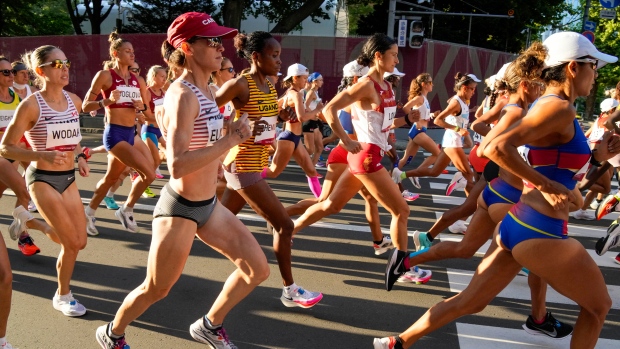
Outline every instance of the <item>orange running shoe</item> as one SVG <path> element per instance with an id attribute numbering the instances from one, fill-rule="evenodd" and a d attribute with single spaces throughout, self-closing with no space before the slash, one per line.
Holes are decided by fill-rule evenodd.
<path id="1" fill-rule="evenodd" d="M 29 235 L 27 236 L 19 239 L 18 242 L 18 246 L 23 255 L 27 256 L 31 256 L 40 253 L 40 249 L 35 245 L 33 239 Z"/>

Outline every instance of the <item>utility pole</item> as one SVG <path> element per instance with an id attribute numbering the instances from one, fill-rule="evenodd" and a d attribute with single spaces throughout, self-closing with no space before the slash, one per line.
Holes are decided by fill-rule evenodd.
<path id="1" fill-rule="evenodd" d="M 586 120 L 590 120 L 594 113 L 594 106 L 595 106 L 597 90 L 599 85 L 596 80 L 595 83 L 590 93 L 586 98 L 584 112 L 582 119 Z M 586 31 L 585 30 L 585 24 L 589 19 L 589 11 L 591 7 L 591 0 L 587 0 L 584 10 L 583 20 L 582 25 L 582 32 Z"/>
<path id="2" fill-rule="evenodd" d="M 585 30 L 585 25 L 586 23 L 589 19 L 589 11 L 591 7 L 591 0 L 586 0 L 586 4 L 584 10 L 582 25 L 581 31 L 584 32 Z"/>
<path id="3" fill-rule="evenodd" d="M 396 6 L 397 0 L 388 0 L 390 1 L 389 5 L 388 16 L 388 22 L 387 35 L 392 38 L 394 37 L 395 18 Z"/>

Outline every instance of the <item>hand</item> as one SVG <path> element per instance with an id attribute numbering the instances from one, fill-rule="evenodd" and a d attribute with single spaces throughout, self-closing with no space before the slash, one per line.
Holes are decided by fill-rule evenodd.
<path id="1" fill-rule="evenodd" d="M 620 136 L 610 131 L 606 131 L 603 136 L 600 143 L 596 149 L 596 154 L 595 161 L 601 162 L 607 160 L 611 158 L 620 152 Z"/>
<path id="2" fill-rule="evenodd" d="M 420 119 L 420 113 L 418 109 L 412 109 L 408 115 L 407 116 L 412 123 L 418 122 Z"/>
<path id="3" fill-rule="evenodd" d="M 462 136 L 465 136 L 469 134 L 468 130 L 464 128 L 460 128 L 458 132 L 457 133 Z"/>
<path id="4" fill-rule="evenodd" d="M 291 118 L 291 112 L 290 108 L 284 108 L 286 109 L 281 109 L 279 112 L 279 118 L 284 122 L 286 122 L 290 120 Z"/>
<path id="5" fill-rule="evenodd" d="M 573 193 L 566 188 L 565 186 L 555 181 L 549 181 L 542 186 L 539 190 L 542 194 L 546 201 L 552 206 L 554 210 L 558 210 L 563 209 L 568 206 L 570 202 L 574 202 L 576 199 Z"/>
<path id="6" fill-rule="evenodd" d="M 140 124 L 141 125 L 146 123 L 145 116 L 143 113 L 139 112 L 140 113 L 136 113 L 136 117 L 139 125 Z"/>
<path id="7" fill-rule="evenodd" d="M 85 159 L 81 157 L 79 157 L 78 160 L 78 168 L 79 172 L 82 177 L 88 177 L 89 175 L 90 169 Z"/>
<path id="8" fill-rule="evenodd" d="M 250 127 L 250 123 L 248 120 L 248 114 L 244 113 L 238 120 L 231 122 L 228 133 L 226 137 L 229 137 L 229 139 L 233 139 L 234 145 L 241 144 L 252 136 L 252 131 Z"/>
<path id="9" fill-rule="evenodd" d="M 322 110 L 324 108 L 325 104 L 323 102 L 319 102 L 316 107 L 315 109 Z"/>
<path id="10" fill-rule="evenodd" d="M 432 113 L 431 114 L 430 116 L 433 120 L 436 116 L 440 115 L 441 111 L 442 110 L 438 110 L 436 111 Z"/>
<path id="11" fill-rule="evenodd" d="M 362 147 L 360 143 L 356 141 L 350 139 L 345 142 L 343 140 L 342 146 L 349 152 L 353 154 L 355 154 L 359 153 L 362 149 Z"/>
<path id="12" fill-rule="evenodd" d="M 53 151 L 45 151 L 47 152 L 43 152 L 43 159 L 53 165 L 62 165 L 66 164 L 69 160 L 65 152 Z"/>
<path id="13" fill-rule="evenodd" d="M 397 104 L 397 109 L 402 109 L 403 107 L 403 103 L 399 101 Z"/>
<path id="14" fill-rule="evenodd" d="M 134 108 L 138 111 L 140 111 L 140 112 L 144 110 L 145 105 L 142 101 L 141 99 L 134 99 L 136 100 L 132 100 Z"/>
<path id="15" fill-rule="evenodd" d="M 269 125 L 266 121 L 262 120 L 255 120 L 257 121 L 253 121 L 249 122 L 250 126 L 252 130 L 252 134 L 255 136 L 260 136 L 269 126 Z"/>
<path id="16" fill-rule="evenodd" d="M 111 104 L 117 103 L 115 102 L 119 100 L 120 100 L 121 96 L 120 91 L 116 90 L 113 90 L 110 95 L 108 99 L 112 102 Z"/>
<path id="17" fill-rule="evenodd" d="M 94 110 L 89 113 L 91 117 L 96 117 L 97 113 L 97 112 L 98 111 Z"/>

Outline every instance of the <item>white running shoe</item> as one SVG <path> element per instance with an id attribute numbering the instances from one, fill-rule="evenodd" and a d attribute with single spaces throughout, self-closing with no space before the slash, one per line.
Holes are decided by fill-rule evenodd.
<path id="1" fill-rule="evenodd" d="M 0 349 L 17 349 L 19 348 L 14 348 L 9 342 L 5 342 L 4 345 L 0 345 Z"/>
<path id="2" fill-rule="evenodd" d="M 10 225 L 9 228 L 9 235 L 11 239 L 15 241 L 21 233 L 19 227 L 20 226 L 18 220 L 16 219 L 14 219 Z"/>
<path id="3" fill-rule="evenodd" d="M 448 227 L 448 229 L 451 233 L 458 234 L 465 234 L 467 227 L 466 222 L 462 220 L 457 220 L 457 221 Z"/>
<path id="4" fill-rule="evenodd" d="M 21 233 L 27 231 L 26 222 L 34 218 L 23 206 L 19 205 L 13 209 L 12 215 L 14 219 L 9 227 L 9 234 L 12 240 L 17 240 Z"/>
<path id="5" fill-rule="evenodd" d="M 201 343 L 207 344 L 210 348 L 219 349 L 238 349 L 238 347 L 233 344 L 228 337 L 224 328 L 221 326 L 215 329 L 211 329 L 207 328 L 204 324 L 204 317 L 201 317 L 195 322 L 190 326 L 190 334 L 192 338 Z"/>
<path id="6" fill-rule="evenodd" d="M 393 243 L 390 237 L 388 236 L 384 236 L 383 239 L 382 243 L 379 245 L 373 243 L 374 251 L 375 255 L 380 255 L 386 252 L 390 249 L 393 248 Z"/>
<path id="7" fill-rule="evenodd" d="M 408 177 L 411 182 L 415 188 L 420 189 L 421 189 L 421 185 L 418 177 Z"/>
<path id="8" fill-rule="evenodd" d="M 596 210 L 598 207 L 600 203 L 600 202 L 595 199 L 591 202 L 590 207 L 592 210 Z"/>
<path id="9" fill-rule="evenodd" d="M 407 190 L 404 190 L 402 193 L 403 198 L 407 201 L 414 201 L 419 198 L 420 195 L 418 194 L 413 193 Z"/>
<path id="10" fill-rule="evenodd" d="M 456 172 L 450 183 L 447 188 L 446 192 L 446 196 L 450 196 L 455 190 L 463 189 L 467 186 L 467 181 L 463 176 L 461 172 Z"/>
<path id="11" fill-rule="evenodd" d="M 87 224 L 86 228 L 87 234 L 90 236 L 97 236 L 99 233 L 97 229 L 95 224 L 96 222 L 96 218 L 94 215 L 90 216 L 85 211 Z"/>
<path id="12" fill-rule="evenodd" d="M 285 286 L 283 288 L 281 299 L 282 303 L 287 307 L 295 307 L 310 308 L 317 304 L 323 297 L 322 293 L 318 292 L 312 292 L 299 287 L 295 290 L 287 291 Z"/>
<path id="13" fill-rule="evenodd" d="M 573 215 L 574 218 L 580 220 L 594 220 L 595 218 L 594 213 L 588 210 L 584 210 L 580 209 L 576 211 L 575 212 Z"/>
<path id="14" fill-rule="evenodd" d="M 392 177 L 393 181 L 397 184 L 402 182 L 401 175 L 402 171 L 397 168 L 394 168 L 392 171 Z"/>
<path id="15" fill-rule="evenodd" d="M 31 212 L 36 212 L 38 211 L 36 206 L 34 202 L 31 200 L 30 199 L 28 206 L 28 211 Z"/>
<path id="16" fill-rule="evenodd" d="M 425 270 L 415 266 L 410 268 L 410 270 L 401 275 L 397 281 L 402 283 L 406 283 L 425 284 L 430 280 L 432 276 L 432 272 L 429 270 Z"/>
<path id="17" fill-rule="evenodd" d="M 115 213 L 115 215 L 119 220 L 124 228 L 129 231 L 135 233 L 139 231 L 139 227 L 135 221 L 133 214 L 133 212 L 127 212 L 124 210 L 124 206 L 121 206 Z"/>
<path id="18" fill-rule="evenodd" d="M 71 317 L 77 317 L 85 315 L 87 311 L 85 307 L 74 298 L 70 291 L 67 295 L 59 296 L 57 291 L 53 298 L 53 305 L 54 309 L 60 311 L 65 315 Z"/>

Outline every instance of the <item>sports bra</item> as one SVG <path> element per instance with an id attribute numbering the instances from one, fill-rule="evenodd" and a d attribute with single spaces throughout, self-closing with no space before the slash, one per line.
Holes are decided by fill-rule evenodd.
<path id="1" fill-rule="evenodd" d="M 119 90 L 121 97 L 117 102 L 105 107 L 111 109 L 120 108 L 134 108 L 133 100 L 141 99 L 140 88 L 137 78 L 134 74 L 130 72 L 130 77 L 128 83 L 113 69 L 109 69 L 112 79 L 112 85 L 107 89 L 101 92 L 104 98 L 109 98 L 113 90 Z"/>
<path id="2" fill-rule="evenodd" d="M 41 95 L 40 90 L 34 93 L 39 106 L 39 118 L 33 127 L 29 130 L 25 132 L 25 136 L 34 151 L 56 150 L 61 151 L 73 151 L 82 138 L 80 130 L 79 114 L 69 95 L 64 90 L 63 92 L 68 104 L 66 111 L 56 111 L 49 106 Z"/>
<path id="3" fill-rule="evenodd" d="M 388 151 L 392 148 L 388 143 L 388 132 L 392 125 L 396 112 L 396 101 L 390 84 L 386 82 L 388 87 L 385 91 L 380 85 L 369 77 L 366 76 L 362 78 L 369 78 L 373 83 L 375 89 L 380 96 L 381 102 L 377 107 L 372 110 L 364 110 L 359 108 L 355 103 L 351 105 L 351 119 L 359 142 L 374 144 L 378 146 L 384 151 Z"/>
<path id="4" fill-rule="evenodd" d="M 165 92 L 162 88 L 161 93 L 161 95 L 159 95 L 155 94 L 153 90 L 149 87 L 148 89 L 150 93 L 151 97 L 151 99 L 149 102 L 149 106 L 152 112 L 155 113 L 155 108 L 158 106 L 163 105 L 163 103 L 165 95 Z"/>
<path id="5" fill-rule="evenodd" d="M 298 123 L 301 121 L 297 118 L 296 108 L 293 106 L 288 105 L 288 89 L 285 93 L 285 99 L 283 103 L 283 108 L 288 108 L 290 116 L 290 118 L 287 122 L 291 124 Z M 292 90 L 298 93 L 299 93 L 299 91 L 292 88 L 289 89 Z"/>
<path id="6" fill-rule="evenodd" d="M 562 184 L 570 190 L 574 189 L 578 181 L 580 181 L 589 169 L 591 153 L 587 140 L 576 118 L 573 120 L 574 132 L 574 137 L 568 142 L 557 146 L 541 147 L 526 145 L 519 148 L 521 155 L 526 161 L 531 166 L 538 172 L 546 177 Z M 540 99 L 550 97 L 562 98 L 556 95 L 546 95 L 538 99 L 532 106 L 532 109 Z M 524 185 L 530 188 L 534 187 L 528 182 L 524 180 Z"/>
<path id="7" fill-rule="evenodd" d="M 13 118 L 15 112 L 21 100 L 16 92 L 10 89 L 9 90 L 9 95 L 13 98 L 11 102 L 6 103 L 0 101 L 0 133 L 4 132 Z"/>

